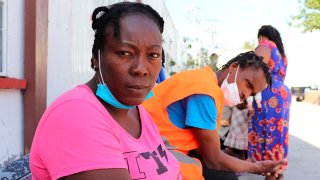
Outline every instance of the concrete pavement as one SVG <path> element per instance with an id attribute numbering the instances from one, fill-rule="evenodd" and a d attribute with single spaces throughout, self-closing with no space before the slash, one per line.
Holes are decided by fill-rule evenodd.
<path id="1" fill-rule="evenodd" d="M 289 129 L 290 138 L 289 139 L 289 164 L 288 168 L 285 172 L 285 180 L 320 180 L 320 106 L 312 104 L 301 102 L 296 102 L 293 96 L 292 101 L 290 116 Z M 240 180 L 261 180 L 265 177 L 249 174 L 245 174 L 239 177 Z"/>

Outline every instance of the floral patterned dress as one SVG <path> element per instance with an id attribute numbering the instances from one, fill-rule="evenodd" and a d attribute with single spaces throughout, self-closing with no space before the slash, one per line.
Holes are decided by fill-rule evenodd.
<path id="1" fill-rule="evenodd" d="M 251 118 L 249 118 L 248 130 L 248 157 L 257 161 L 266 160 L 277 160 L 288 157 L 288 135 L 289 116 L 291 100 L 291 93 L 288 87 L 284 83 L 287 67 L 287 59 L 282 57 L 275 43 L 271 41 L 261 41 L 258 46 L 268 46 L 271 50 L 271 58 L 268 64 L 272 75 L 272 86 L 271 91 L 269 87 L 265 89 L 261 92 L 262 96 L 261 102 L 262 108 L 258 108 L 256 102 L 253 102 L 253 106 L 254 110 L 251 114 Z"/>

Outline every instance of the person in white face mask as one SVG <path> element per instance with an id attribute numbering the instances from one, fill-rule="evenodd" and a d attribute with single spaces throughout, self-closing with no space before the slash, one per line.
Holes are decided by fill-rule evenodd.
<path id="1" fill-rule="evenodd" d="M 143 105 L 147 110 L 155 121 L 168 148 L 172 151 L 179 161 L 183 179 L 238 179 L 234 173 L 225 173 L 225 171 L 238 172 L 263 173 L 269 175 L 276 175 L 281 165 L 285 164 L 285 160 L 273 161 L 262 161 L 258 163 L 247 162 L 230 156 L 224 153 L 220 149 L 220 144 L 218 130 L 224 105 L 234 106 L 242 102 L 249 97 L 258 93 L 271 84 L 270 73 L 267 65 L 263 62 L 261 57 L 257 56 L 253 51 L 240 54 L 223 66 L 216 72 L 209 67 L 205 67 L 200 69 L 188 70 L 175 74 L 152 89 L 154 96 L 144 102 Z"/>
<path id="2" fill-rule="evenodd" d="M 236 81 L 237 80 L 237 76 L 239 68 L 239 64 L 238 66 L 235 75 L 234 82 L 230 83 L 228 83 L 228 78 L 230 74 L 229 72 L 227 76 L 221 85 L 221 90 L 222 90 L 224 94 L 225 102 L 224 100 L 225 105 L 232 106 L 234 106 L 241 103 L 243 101 L 240 99 L 239 90 Z"/>

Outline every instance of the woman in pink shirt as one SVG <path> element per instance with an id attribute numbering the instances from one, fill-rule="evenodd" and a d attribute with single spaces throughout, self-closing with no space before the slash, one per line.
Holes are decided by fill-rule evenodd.
<path id="1" fill-rule="evenodd" d="M 140 104 L 147 98 L 152 96 L 151 89 L 155 83 L 163 62 L 162 45 L 162 36 L 164 21 L 156 11 L 149 6 L 141 3 L 124 2 L 115 4 L 109 7 L 99 7 L 92 13 L 92 27 L 95 32 L 94 41 L 92 52 L 91 66 L 96 73 L 92 79 L 85 84 L 78 86 L 59 97 L 49 106 L 40 121 L 35 134 L 30 155 L 30 166 L 34 180 L 65 179 L 148 179 L 157 180 L 181 179 L 179 164 L 163 143 L 157 128 L 146 111 Z"/>

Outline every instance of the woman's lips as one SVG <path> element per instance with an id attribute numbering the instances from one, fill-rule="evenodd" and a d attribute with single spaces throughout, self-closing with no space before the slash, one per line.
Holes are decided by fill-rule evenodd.
<path id="1" fill-rule="evenodd" d="M 128 85 L 128 89 L 130 92 L 137 93 L 145 93 L 145 92 L 148 88 L 148 86 L 144 85 L 130 85 L 129 87 Z"/>

